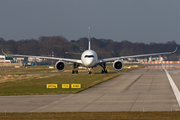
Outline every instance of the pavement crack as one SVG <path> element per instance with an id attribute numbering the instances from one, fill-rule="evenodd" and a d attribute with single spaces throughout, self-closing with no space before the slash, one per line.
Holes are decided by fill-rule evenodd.
<path id="1" fill-rule="evenodd" d="M 103 94 L 99 97 L 94 100 L 87 105 L 80 109 L 79 112 L 85 108 L 93 103 L 97 100 L 105 95 L 105 93 Z"/>
<path id="2" fill-rule="evenodd" d="M 128 76 L 123 79 L 117 82 L 116 82 L 113 84 L 109 86 L 100 92 L 101 93 L 105 91 L 110 88 L 111 88 L 116 85 L 125 80 Z M 117 77 L 119 77 L 118 75 Z M 123 74 L 122 73 L 122 75 L 123 75 Z M 116 77 L 115 76 L 115 78 L 116 78 Z M 111 78 L 111 80 L 112 80 L 112 79 Z M 106 81 L 105 80 L 105 82 L 106 82 Z"/>
<path id="3" fill-rule="evenodd" d="M 155 78 L 155 77 L 154 75 L 150 85 L 148 93 L 149 92 L 150 92 L 152 85 L 153 82 Z"/>
<path id="4" fill-rule="evenodd" d="M 63 103 L 66 101 L 64 99 L 66 99 L 73 96 L 73 94 L 69 94 L 71 95 L 65 96 L 61 98 L 53 99 L 55 100 L 48 102 L 44 102 L 46 103 L 35 108 L 33 108 L 27 112 L 35 112 L 35 111 L 44 107 L 48 108 L 53 106 L 53 104 L 62 100 L 63 100 L 65 101 L 60 102 Z M 47 109 L 44 110 L 47 111 Z"/>
<path id="5" fill-rule="evenodd" d="M 137 78 L 124 89 L 119 93 L 125 92 L 136 82 L 144 75 L 142 74 Z"/>
<path id="6" fill-rule="evenodd" d="M 140 94 L 139 92 L 134 102 L 129 110 L 130 112 L 133 107 L 138 98 Z"/>

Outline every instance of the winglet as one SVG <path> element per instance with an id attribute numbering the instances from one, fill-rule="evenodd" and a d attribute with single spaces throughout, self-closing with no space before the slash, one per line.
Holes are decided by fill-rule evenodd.
<path id="1" fill-rule="evenodd" d="M 5 54 L 2 48 L 2 53 L 6 56 L 7 56 L 6 52 Z"/>
<path id="2" fill-rule="evenodd" d="M 176 47 L 176 49 L 171 53 L 175 53 L 177 51 L 178 47 Z"/>

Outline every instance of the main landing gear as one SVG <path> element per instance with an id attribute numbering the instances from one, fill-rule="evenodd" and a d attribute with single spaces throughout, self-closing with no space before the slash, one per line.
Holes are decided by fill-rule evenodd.
<path id="1" fill-rule="evenodd" d="M 81 65 L 74 63 L 73 68 L 74 66 L 74 70 L 72 70 L 72 74 L 78 74 L 78 70 L 75 70 Z"/>
<path id="2" fill-rule="evenodd" d="M 99 65 L 103 68 L 102 73 L 107 73 L 106 67 L 106 63 L 102 63 Z"/>
<path id="3" fill-rule="evenodd" d="M 78 70 L 72 70 L 72 74 L 76 74 L 74 73 L 78 74 Z"/>

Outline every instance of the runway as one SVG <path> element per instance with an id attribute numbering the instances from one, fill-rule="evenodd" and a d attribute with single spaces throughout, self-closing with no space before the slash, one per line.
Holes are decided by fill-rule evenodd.
<path id="1" fill-rule="evenodd" d="M 40 95 L 18 96 L 0 96 L 0 112 L 97 112 L 130 111 L 180 111 L 180 106 L 178 105 L 178 101 L 171 86 L 168 78 L 164 69 L 152 69 L 148 68 L 139 69 L 128 72 L 101 84 L 95 86 L 80 93 L 76 94 L 47 95 Z M 179 91 L 180 89 L 180 69 L 176 66 L 180 65 L 175 65 L 171 69 L 167 69 L 167 71 L 171 77 Z"/>

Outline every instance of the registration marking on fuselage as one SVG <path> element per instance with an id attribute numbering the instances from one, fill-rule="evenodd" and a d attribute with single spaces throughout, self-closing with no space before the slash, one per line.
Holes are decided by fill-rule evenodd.
<path id="1" fill-rule="evenodd" d="M 180 92 L 173 80 L 166 69 L 164 67 L 162 63 L 162 66 L 166 74 L 168 79 L 173 91 L 179 106 L 180 108 Z"/>

